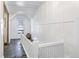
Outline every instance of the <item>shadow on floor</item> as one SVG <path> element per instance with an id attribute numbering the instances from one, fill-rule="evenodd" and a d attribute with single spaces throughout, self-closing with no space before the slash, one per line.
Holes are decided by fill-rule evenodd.
<path id="1" fill-rule="evenodd" d="M 6 47 L 4 47 L 4 58 L 27 58 L 27 57 L 23 48 L 20 42 L 20 39 L 11 39 L 11 40 L 10 44 Z"/>

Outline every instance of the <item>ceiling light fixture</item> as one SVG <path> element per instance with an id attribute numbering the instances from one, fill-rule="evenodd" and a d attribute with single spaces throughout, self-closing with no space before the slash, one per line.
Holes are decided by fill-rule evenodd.
<path id="1" fill-rule="evenodd" d="M 19 6 L 24 6 L 24 2 L 23 1 L 19 1 L 15 3 Z"/>

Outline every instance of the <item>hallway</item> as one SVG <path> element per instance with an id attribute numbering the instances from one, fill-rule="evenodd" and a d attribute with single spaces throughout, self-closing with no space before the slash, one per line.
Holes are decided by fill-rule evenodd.
<path id="1" fill-rule="evenodd" d="M 20 42 L 20 39 L 15 40 L 17 39 L 12 39 L 8 47 L 5 47 L 4 52 L 4 57 L 7 58 L 26 58 L 26 55 L 22 46 Z"/>
<path id="2" fill-rule="evenodd" d="M 1 2 L 0 3 L 0 58 L 79 58 L 79 1 L 3 1 Z"/>

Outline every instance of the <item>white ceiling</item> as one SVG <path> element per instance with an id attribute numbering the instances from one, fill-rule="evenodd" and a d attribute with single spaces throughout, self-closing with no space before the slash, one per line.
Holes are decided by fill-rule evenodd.
<path id="1" fill-rule="evenodd" d="M 6 5 L 10 15 L 10 17 L 13 17 L 17 15 L 20 16 L 26 15 L 24 16 L 28 17 L 32 17 L 36 11 L 39 7 L 41 5 L 43 5 L 41 4 L 45 2 L 41 1 L 26 1 L 22 2 L 24 3 L 24 6 L 19 6 L 15 3 L 18 1 L 9 1 L 5 2 Z"/>

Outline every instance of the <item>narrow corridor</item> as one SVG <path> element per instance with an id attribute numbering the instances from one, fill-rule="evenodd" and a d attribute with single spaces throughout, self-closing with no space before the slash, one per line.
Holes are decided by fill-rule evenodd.
<path id="1" fill-rule="evenodd" d="M 20 39 L 11 39 L 11 41 L 8 47 L 5 47 L 4 52 L 4 57 L 7 58 L 26 58 L 26 55 L 22 46 L 20 42 Z"/>

